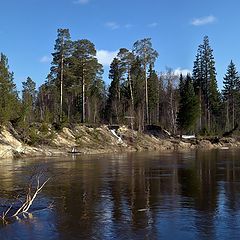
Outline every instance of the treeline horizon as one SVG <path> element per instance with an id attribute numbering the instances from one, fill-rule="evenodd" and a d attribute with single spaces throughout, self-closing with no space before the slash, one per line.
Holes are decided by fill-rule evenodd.
<path id="1" fill-rule="evenodd" d="M 142 131 L 146 125 L 158 125 L 174 134 L 192 133 L 201 134 L 219 134 L 237 128 L 240 115 L 240 79 L 235 65 L 232 60 L 227 68 L 223 83 L 223 91 L 219 91 L 217 84 L 214 55 L 207 36 L 204 37 L 202 42 L 198 47 L 193 66 L 193 71 L 186 76 L 176 75 L 172 69 L 167 69 L 159 75 L 154 65 L 159 53 L 153 48 L 150 37 L 135 41 L 131 50 L 122 47 L 111 63 L 109 73 L 110 85 L 106 85 L 103 79 L 103 67 L 97 59 L 95 45 L 88 39 L 72 40 L 68 29 L 58 29 L 53 53 L 51 67 L 46 81 L 37 90 L 35 81 L 29 77 L 22 84 L 22 98 L 19 97 L 14 80 L 13 74 L 9 69 L 7 56 L 2 53 L 0 59 L 0 124 L 4 124 L 10 121 L 26 135 L 34 123 L 54 124 L 60 126 L 72 123 L 128 125 L 137 130 Z"/>

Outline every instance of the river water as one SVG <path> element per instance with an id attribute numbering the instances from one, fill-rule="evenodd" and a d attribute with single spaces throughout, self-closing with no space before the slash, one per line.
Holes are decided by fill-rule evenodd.
<path id="1" fill-rule="evenodd" d="M 21 215 L 19 219 L 11 218 L 6 222 L 0 221 L 0 240 L 6 240 L 59 239 L 63 240 L 80 239 L 182 239 L 202 239 L 240 239 L 240 151 L 234 150 L 214 150 L 208 151 L 172 152 L 162 153 L 139 153 L 107 155 L 81 156 L 72 156 L 60 158 L 1 160 L 0 165 L 0 213 L 6 210 L 8 206 L 13 205 L 10 214 L 20 206 L 20 201 L 24 196 L 30 182 L 34 183 L 35 175 L 41 173 L 41 181 L 49 177 L 50 179 L 36 199 L 30 209 L 30 214 Z M 48 208 L 51 204 L 52 208 Z"/>

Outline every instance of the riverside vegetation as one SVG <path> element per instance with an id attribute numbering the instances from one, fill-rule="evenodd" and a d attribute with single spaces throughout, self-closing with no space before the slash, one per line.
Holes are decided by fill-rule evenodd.
<path id="1" fill-rule="evenodd" d="M 68 29 L 58 29 L 50 71 L 45 82 L 37 90 L 35 82 L 29 76 L 22 84 L 22 94 L 20 98 L 14 82 L 14 74 L 10 71 L 7 57 L 2 53 L 0 59 L 0 112 L 1 138 L 1 157 L 29 154 L 47 154 L 70 151 L 75 146 L 82 152 L 101 152 L 124 150 L 157 149 L 175 149 L 177 144 L 180 148 L 185 144 L 191 144 L 186 148 L 199 145 L 198 139 L 185 143 L 175 138 L 166 137 L 163 133 L 169 132 L 171 136 L 186 134 L 194 134 L 206 138 L 199 143 L 203 146 L 205 140 L 222 147 L 226 141 L 237 147 L 238 123 L 240 115 L 240 79 L 235 64 L 231 60 L 223 81 L 223 90 L 219 91 L 217 85 L 217 75 L 213 53 L 207 36 L 203 38 L 203 43 L 199 45 L 194 63 L 193 71 L 185 76 L 176 74 L 169 68 L 164 72 L 158 73 L 153 66 L 159 54 L 153 47 L 150 38 L 138 40 L 133 45 L 132 50 L 121 48 L 111 63 L 109 73 L 110 85 L 106 86 L 103 77 L 103 67 L 98 61 L 94 44 L 86 39 L 72 40 Z M 129 126 L 131 129 L 120 127 L 115 134 L 106 125 Z M 159 131 L 157 136 L 148 132 L 147 126 L 155 126 Z M 236 138 L 221 140 L 220 136 L 230 136 L 235 133 Z"/>
<path id="2" fill-rule="evenodd" d="M 182 140 L 174 136 L 170 136 L 168 132 L 157 126 L 148 126 L 144 132 L 132 130 L 124 126 L 111 128 L 105 125 L 100 126 L 80 125 L 73 125 L 70 127 L 64 127 L 60 130 L 56 130 L 53 126 L 49 125 L 31 127 L 31 133 L 28 138 L 26 138 L 18 132 L 10 125 L 1 129 L 0 140 L 0 158 L 32 157 L 35 156 L 65 156 L 75 154 L 87 154 L 110 153 L 124 152 L 143 151 L 188 150 L 193 149 L 233 148 L 240 147 L 240 139 L 236 137 L 224 137 L 220 138 L 216 137 L 199 137 L 195 139 L 184 139 Z"/>

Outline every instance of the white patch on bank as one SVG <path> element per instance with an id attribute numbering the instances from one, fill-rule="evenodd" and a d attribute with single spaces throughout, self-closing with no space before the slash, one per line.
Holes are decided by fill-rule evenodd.
<path id="1" fill-rule="evenodd" d="M 182 135 L 182 138 L 185 139 L 195 139 L 197 137 L 194 135 Z"/>
<path id="2" fill-rule="evenodd" d="M 116 131 L 112 129 L 112 130 L 109 131 L 118 139 L 117 142 L 119 144 L 123 144 L 124 143 L 122 139 L 121 140 L 121 136 L 120 138 L 116 133 Z"/>

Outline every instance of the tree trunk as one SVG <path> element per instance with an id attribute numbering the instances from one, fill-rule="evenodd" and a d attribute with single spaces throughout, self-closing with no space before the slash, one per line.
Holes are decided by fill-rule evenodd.
<path id="1" fill-rule="evenodd" d="M 94 123 L 96 123 L 97 109 L 97 100 L 94 100 L 94 114 L 93 119 Z"/>
<path id="2" fill-rule="evenodd" d="M 63 80 L 64 68 L 63 70 L 64 66 L 64 64 L 63 53 L 61 56 L 61 66 L 60 81 L 60 122 L 62 122 L 63 118 L 62 120 L 63 116 Z"/>
<path id="3" fill-rule="evenodd" d="M 149 124 L 149 115 L 148 100 L 148 91 L 147 76 L 146 69 L 146 65 L 144 66 L 145 78 L 145 97 L 146 111 L 146 124 Z"/>
<path id="4" fill-rule="evenodd" d="M 232 129 L 234 129 L 235 125 L 235 109 L 234 98 L 233 96 L 232 105 Z"/>
<path id="5" fill-rule="evenodd" d="M 131 102 L 132 106 L 132 111 L 134 111 L 134 104 L 133 89 L 131 80 L 130 69 L 128 69 L 128 79 L 130 91 Z"/>
<path id="6" fill-rule="evenodd" d="M 182 137 L 183 133 L 182 129 L 180 129 L 180 140 L 182 140 Z"/>
<path id="7" fill-rule="evenodd" d="M 68 120 L 70 123 L 70 119 L 71 105 L 71 101 L 72 100 L 68 101 Z"/>
<path id="8" fill-rule="evenodd" d="M 173 101 L 173 97 L 172 90 L 171 88 L 170 97 L 170 114 L 171 128 L 172 128 L 171 130 L 175 135 L 174 122 L 174 116 Z"/>
<path id="9" fill-rule="evenodd" d="M 199 129 L 201 132 L 202 128 L 202 100 L 201 93 L 201 89 L 199 86 Z"/>
<path id="10" fill-rule="evenodd" d="M 227 100 L 226 113 L 226 131 L 229 131 L 230 130 L 229 125 L 229 100 Z"/>
<path id="11" fill-rule="evenodd" d="M 211 127 L 211 114 L 209 108 L 207 114 L 208 112 L 208 128 L 210 131 Z"/>
<path id="12" fill-rule="evenodd" d="M 86 122 L 90 122 L 91 120 L 91 108 L 92 106 L 88 96 L 86 96 L 85 99 L 85 107 L 86 111 L 85 109 L 86 114 L 85 119 Z"/>
<path id="13" fill-rule="evenodd" d="M 116 105 L 118 105 L 116 101 L 114 102 L 116 103 L 114 103 L 116 115 L 118 125 L 120 123 L 119 119 L 118 106 Z"/>
<path id="14" fill-rule="evenodd" d="M 85 75 L 84 66 L 83 64 L 82 82 L 82 123 L 85 123 L 86 118 L 84 117 L 86 117 L 85 102 L 85 78 L 84 73 Z"/>
<path id="15" fill-rule="evenodd" d="M 40 120 L 43 121 L 44 117 L 44 111 L 45 113 L 44 108 L 45 110 L 44 102 L 44 98 L 42 92 L 40 96 L 41 97 L 40 110 Z"/>

